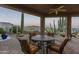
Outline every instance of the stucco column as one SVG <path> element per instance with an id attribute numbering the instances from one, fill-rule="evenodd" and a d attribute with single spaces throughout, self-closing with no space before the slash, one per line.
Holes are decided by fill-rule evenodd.
<path id="1" fill-rule="evenodd" d="M 45 17 L 40 17 L 40 29 L 41 33 L 39 34 L 44 35 L 45 29 Z"/>
<path id="2" fill-rule="evenodd" d="M 71 16 L 67 16 L 67 35 L 69 39 L 71 36 Z"/>

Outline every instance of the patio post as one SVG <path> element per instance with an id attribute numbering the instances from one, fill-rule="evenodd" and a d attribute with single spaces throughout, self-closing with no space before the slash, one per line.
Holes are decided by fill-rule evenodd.
<path id="1" fill-rule="evenodd" d="M 46 47 L 44 42 L 43 39 L 44 36 L 43 36 L 45 33 L 44 34 L 45 30 L 45 17 L 41 16 L 40 19 L 40 32 L 41 30 L 40 34 L 42 38 L 40 39 L 42 39 L 40 43 L 42 46 L 42 51 L 44 54 L 46 49 L 44 48 Z"/>
<path id="2" fill-rule="evenodd" d="M 41 33 L 39 34 L 44 35 L 45 29 L 45 17 L 40 17 L 40 26 L 41 24 L 40 29 Z"/>
<path id="3" fill-rule="evenodd" d="M 70 40 L 71 38 L 71 16 L 67 16 L 67 36 Z"/>

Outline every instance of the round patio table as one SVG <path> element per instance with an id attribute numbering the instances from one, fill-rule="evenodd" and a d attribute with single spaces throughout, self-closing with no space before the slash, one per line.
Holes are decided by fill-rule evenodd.
<path id="1" fill-rule="evenodd" d="M 47 47 L 50 42 L 54 43 L 55 39 L 56 38 L 45 35 L 37 35 L 32 37 L 32 41 L 39 42 L 37 43 L 41 46 L 43 54 L 47 54 L 48 52 L 48 48 Z"/>

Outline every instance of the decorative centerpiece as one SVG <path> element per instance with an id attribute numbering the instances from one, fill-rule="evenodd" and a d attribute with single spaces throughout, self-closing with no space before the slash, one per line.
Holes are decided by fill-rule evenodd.
<path id="1" fill-rule="evenodd" d="M 4 41 L 5 38 L 6 40 L 8 36 L 5 32 L 1 34 L 1 36 Z"/>

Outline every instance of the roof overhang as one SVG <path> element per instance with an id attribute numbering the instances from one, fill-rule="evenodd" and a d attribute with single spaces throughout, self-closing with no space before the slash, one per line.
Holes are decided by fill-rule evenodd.
<path id="1" fill-rule="evenodd" d="M 74 16 L 79 16 L 79 4 L 2 4 L 4 5 L 0 5 L 0 6 L 8 8 L 22 12 L 34 15 L 39 16 L 50 17 L 54 17 L 67 16 L 69 15 Z M 65 9 L 67 9 L 67 12 L 60 12 L 56 15 L 57 14 L 48 14 L 49 9 L 54 8 L 58 7 L 56 6 L 60 6 L 63 5 L 65 6 Z"/>

